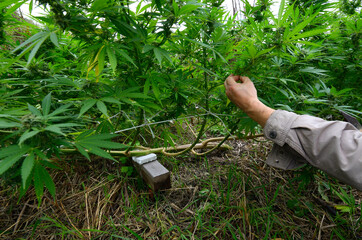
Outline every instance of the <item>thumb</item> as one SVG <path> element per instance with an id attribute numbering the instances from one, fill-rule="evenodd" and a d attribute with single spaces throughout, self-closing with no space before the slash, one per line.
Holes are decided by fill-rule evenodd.
<path id="1" fill-rule="evenodd" d="M 232 74 L 228 76 L 225 82 L 225 85 L 232 85 L 237 83 L 236 81 L 240 80 L 240 77 L 239 76 L 235 76 Z"/>

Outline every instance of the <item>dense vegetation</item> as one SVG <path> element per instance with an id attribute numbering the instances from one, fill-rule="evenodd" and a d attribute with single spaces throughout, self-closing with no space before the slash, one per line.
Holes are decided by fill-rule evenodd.
<path id="1" fill-rule="evenodd" d="M 338 110 L 346 111 L 360 119 L 362 106 L 360 43 L 362 23 L 359 5 L 361 1 L 343 1 L 331 3 L 323 0 L 286 2 L 281 0 L 278 15 L 274 16 L 270 10 L 271 1 L 260 1 L 253 7 L 246 1 L 242 20 L 237 20 L 221 6 L 223 0 L 174 1 L 156 0 L 133 3 L 127 0 L 46 0 L 30 1 L 29 10 L 38 5 L 46 10 L 46 15 L 32 18 L 36 25 L 21 18 L 17 11 L 26 1 L 6 0 L 0 3 L 0 166 L 1 184 L 18 184 L 21 197 L 33 186 L 40 206 L 45 187 L 54 198 L 56 191 L 54 182 L 49 174 L 50 169 L 60 169 L 66 158 L 64 152 L 77 151 L 91 161 L 91 154 L 99 155 L 105 161 L 125 162 L 127 158 L 116 158 L 107 150 L 114 149 L 121 150 L 124 157 L 137 154 L 134 150 L 141 149 L 151 152 L 153 148 L 174 146 L 178 144 L 191 143 L 190 147 L 180 152 L 174 151 L 162 152 L 169 156 L 178 155 L 188 152 L 197 143 L 210 134 L 224 136 L 232 134 L 240 136 L 262 130 L 233 105 L 228 102 L 224 93 L 223 81 L 231 73 L 248 76 L 254 81 L 263 102 L 272 107 L 332 119 L 342 119 Z M 190 136 L 187 126 L 192 122 L 197 132 Z M 122 167 L 125 173 L 132 171 L 129 167 Z"/>

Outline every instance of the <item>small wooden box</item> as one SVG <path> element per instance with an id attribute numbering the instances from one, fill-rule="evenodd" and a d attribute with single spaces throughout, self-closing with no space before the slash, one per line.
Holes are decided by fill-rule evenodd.
<path id="1" fill-rule="evenodd" d="M 155 154 L 149 154 L 149 155 L 138 157 L 132 157 L 134 165 L 139 173 L 153 191 L 156 191 L 170 188 L 171 186 L 170 172 L 160 163 L 156 160 L 157 158 Z"/>

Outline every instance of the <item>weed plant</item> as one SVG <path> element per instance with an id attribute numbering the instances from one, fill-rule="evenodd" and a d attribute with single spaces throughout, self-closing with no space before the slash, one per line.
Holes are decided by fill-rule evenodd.
<path id="1" fill-rule="evenodd" d="M 197 143 L 212 133 L 227 136 L 234 134 L 240 137 L 246 134 L 259 132 L 260 128 L 226 99 L 222 82 L 231 73 L 249 76 L 255 83 L 261 100 L 270 107 L 332 119 L 341 120 L 340 109 L 361 119 L 361 87 L 360 42 L 362 21 L 359 5 L 354 2 L 302 1 L 289 2 L 281 1 L 277 17 L 270 10 L 271 1 L 258 1 L 255 6 L 245 1 L 242 20 L 238 20 L 222 7 L 223 1 L 174 1 L 158 0 L 134 2 L 126 0 L 55 0 L 29 0 L 29 11 L 35 6 L 45 8 L 44 16 L 31 16 L 31 21 L 22 18 L 18 10 L 26 1 L 4 0 L 0 4 L 0 166 L 1 184 L 6 190 L 9 185 L 22 197 L 34 188 L 38 206 L 44 206 L 42 200 L 48 191 L 56 201 L 56 177 L 68 163 L 70 169 L 76 168 L 67 153 L 76 151 L 90 161 L 99 161 L 116 166 L 128 161 L 112 156 L 110 149 L 122 151 L 126 157 L 135 154 L 134 150 L 192 144 L 182 151 L 162 152 L 167 156 L 186 154 Z M 226 179 L 218 181 L 220 191 L 215 197 L 212 186 L 206 184 L 192 194 L 205 195 L 208 200 L 200 205 L 189 228 L 177 224 L 172 227 L 161 226 L 164 236 L 173 231 L 179 231 L 178 238 L 208 238 L 223 236 L 234 238 L 274 238 L 278 236 L 304 238 L 303 234 L 296 235 L 286 222 L 276 218 L 275 200 L 282 191 L 284 196 L 290 194 L 285 205 L 297 216 L 313 215 L 313 206 L 307 202 L 298 202 L 291 189 L 285 190 L 284 183 L 272 188 L 266 183 L 251 187 L 255 198 L 266 197 L 267 205 L 252 205 L 251 209 L 245 209 L 246 197 L 236 200 L 231 192 L 244 186 L 242 194 L 246 195 L 250 177 L 238 172 L 236 166 L 232 166 L 225 176 L 212 175 L 208 181 L 214 182 L 213 178 Z M 317 178 L 324 174 L 307 168 L 294 180 L 303 183 L 317 182 L 317 192 L 312 192 L 313 197 L 327 201 L 330 196 L 341 200 L 333 220 L 341 228 L 329 236 L 344 239 L 359 236 L 360 221 L 355 219 L 356 214 L 360 214 L 360 202 L 349 187 L 335 185 L 333 178 L 326 181 Z M 62 231 L 62 237 L 72 234 L 77 238 L 85 237 L 77 227 L 66 225 L 53 216 L 43 216 L 35 222 L 34 229 L 44 220 Z M 129 202 L 129 215 L 143 207 L 142 202 Z M 205 221 L 204 213 L 214 211 L 221 219 Z M 121 226 L 137 238 L 145 235 L 127 225 Z M 122 183 L 131 174 L 132 168 L 124 165 Z M 91 232 L 101 231 L 99 225 L 93 225 Z M 106 224 L 113 227 L 114 220 L 109 217 Z M 106 232 L 115 238 L 122 237 L 112 232 Z M 101 209 L 94 217 L 103 218 Z M 219 222 L 218 227 L 210 228 L 213 222 Z M 282 231 L 275 236 L 275 226 Z M 126 190 L 123 194 L 139 194 Z M 319 225 L 324 221 L 316 217 Z M 137 201 L 128 195 L 127 200 Z M 296 192 L 297 197 L 305 193 Z M 194 200 L 199 204 L 201 197 Z"/>

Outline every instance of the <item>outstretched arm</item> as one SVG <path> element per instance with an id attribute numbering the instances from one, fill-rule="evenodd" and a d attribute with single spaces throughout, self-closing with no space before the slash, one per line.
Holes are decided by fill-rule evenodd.
<path id="1" fill-rule="evenodd" d="M 362 133 L 349 123 L 337 121 L 327 121 L 320 118 L 304 115 L 298 115 L 294 113 L 280 110 L 275 110 L 268 107 L 259 101 L 257 97 L 257 92 L 253 84 L 249 78 L 231 75 L 225 81 L 225 87 L 228 98 L 264 128 L 264 134 L 266 138 L 274 142 L 274 146 L 266 161 L 269 165 L 283 169 L 293 169 L 307 162 L 340 180 L 362 191 Z"/>

